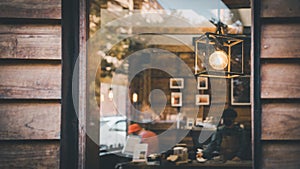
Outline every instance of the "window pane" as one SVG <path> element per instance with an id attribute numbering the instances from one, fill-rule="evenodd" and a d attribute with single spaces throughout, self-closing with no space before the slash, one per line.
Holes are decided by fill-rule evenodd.
<path id="1" fill-rule="evenodd" d="M 224 138 L 224 144 L 231 149 L 236 149 L 233 145 L 243 145 L 241 154 L 237 155 L 247 164 L 251 165 L 251 114 L 250 91 L 243 95 L 250 98 L 236 101 L 234 94 L 239 86 L 234 83 L 238 78 L 250 78 L 251 59 L 250 54 L 251 43 L 250 38 L 250 6 L 244 6 L 240 9 L 232 3 L 225 4 L 220 0 L 193 0 L 189 1 L 179 0 L 92 0 L 90 6 L 90 33 L 89 48 L 91 46 L 90 63 L 95 62 L 97 66 L 95 80 L 95 97 L 100 110 L 100 145 L 108 151 L 113 152 L 120 151 L 116 154 L 123 156 L 121 152 L 125 144 L 130 124 L 139 124 L 142 129 L 154 132 L 160 142 L 156 153 L 165 155 L 179 143 L 186 144 L 190 159 L 197 162 L 196 154 L 199 148 L 204 151 L 211 148 L 215 149 L 200 162 L 213 160 L 213 158 L 224 160 L 224 152 L 220 147 L 211 147 L 211 142 L 215 137 L 221 144 L 216 132 L 230 122 L 222 116 L 225 109 L 231 108 L 238 113 L 232 124 L 238 130 L 220 130 L 225 133 L 237 134 L 244 140 L 228 137 Z M 249 80 L 244 85 L 251 89 Z M 235 156 L 229 158 L 225 160 L 232 160 Z"/>

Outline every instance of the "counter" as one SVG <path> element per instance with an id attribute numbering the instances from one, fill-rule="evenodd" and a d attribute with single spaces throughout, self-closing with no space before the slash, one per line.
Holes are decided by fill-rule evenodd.
<path id="1" fill-rule="evenodd" d="M 192 161 L 192 162 L 184 164 L 176 165 L 174 163 L 168 162 L 164 162 L 160 165 L 148 165 L 145 163 L 132 163 L 134 162 L 125 163 L 121 164 L 122 169 L 252 169 L 252 161 L 242 161 L 238 162 L 232 161 L 228 161 L 224 163 L 216 162 L 212 162 L 208 161 L 204 163 L 200 163 L 196 161 Z"/>

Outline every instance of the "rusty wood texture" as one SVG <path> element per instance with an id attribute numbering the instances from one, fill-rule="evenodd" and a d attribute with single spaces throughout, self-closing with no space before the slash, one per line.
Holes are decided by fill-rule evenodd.
<path id="1" fill-rule="evenodd" d="M 298 141 L 287 141 L 285 142 L 264 142 L 262 146 L 263 151 L 262 158 L 262 168 L 265 169 L 299 169 L 300 163 L 299 156 L 300 158 L 300 142 Z"/>
<path id="2" fill-rule="evenodd" d="M 14 141 L 8 142 L 0 142 L 0 168 L 3 169 L 21 169 L 19 168 L 26 169 L 59 169 L 60 154 L 59 150 L 60 148 L 59 141 L 36 141 L 32 142 L 24 141 L 20 142 Z"/>
<path id="3" fill-rule="evenodd" d="M 262 107 L 262 139 L 265 140 L 300 140 L 300 122 L 299 124 L 300 118 L 300 107 L 299 103 L 265 103 Z"/>
<path id="4" fill-rule="evenodd" d="M 57 63 L 58 64 L 42 64 L 38 63 L 32 64 L 18 63 L 14 64 L 6 63 L 0 63 L 0 98 L 3 99 L 61 99 L 61 64 Z"/>
<path id="5" fill-rule="evenodd" d="M 300 64 L 296 62 L 291 62 L 287 63 L 283 62 L 279 63 L 274 63 L 271 62 L 267 63 L 263 63 L 261 69 L 261 98 L 266 99 L 282 99 L 289 98 L 291 99 L 300 98 Z"/>
<path id="6" fill-rule="evenodd" d="M 275 0 L 277 1 L 271 0 L 262 0 L 261 3 L 261 17 L 265 18 L 270 17 L 300 17 L 300 9 L 299 0 Z"/>
<path id="7" fill-rule="evenodd" d="M 271 23 L 270 24 L 266 24 L 262 25 L 261 51 L 261 58 L 300 58 L 300 23 L 281 24 Z"/>
<path id="8" fill-rule="evenodd" d="M 12 140 L 45 139 L 60 139 L 60 103 L 38 103 L 34 102 L 24 103 L 19 103 L 13 102 L 15 103 L 0 103 L 0 122 L 1 126 L 0 131 L 0 140 Z"/>
<path id="9" fill-rule="evenodd" d="M 10 0 L 1 0 L 0 3 L 0 17 L 5 18 L 20 18 L 51 19 L 61 19 L 61 0 Z"/>
<path id="10" fill-rule="evenodd" d="M 33 25 L 5 25 L 1 24 L 0 27 L 0 58 L 18 59 L 38 59 L 61 60 L 61 25 L 41 25 L 37 24 Z"/>

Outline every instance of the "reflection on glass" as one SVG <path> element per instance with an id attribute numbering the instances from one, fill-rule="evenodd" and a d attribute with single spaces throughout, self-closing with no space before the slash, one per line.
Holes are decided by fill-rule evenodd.
<path id="1" fill-rule="evenodd" d="M 194 64 L 194 48 L 193 39 L 207 32 L 216 32 L 216 27 L 210 20 L 219 20 L 228 25 L 227 33 L 242 34 L 244 26 L 248 24 L 241 18 L 239 9 L 229 10 L 225 4 L 218 0 L 199 0 L 195 1 L 171 0 L 91 0 L 89 17 L 90 23 L 90 30 L 89 34 L 95 43 L 88 44 L 97 51 L 91 55 L 90 64 L 94 58 L 99 58 L 100 62 L 96 76 L 90 75 L 94 82 L 89 88 L 95 88 L 95 99 L 100 108 L 99 122 L 100 132 L 99 144 L 102 151 L 120 152 L 126 143 L 127 131 L 127 126 L 134 122 L 138 122 L 144 127 L 153 131 L 159 136 L 166 131 L 173 131 L 161 138 L 161 153 L 166 152 L 166 147 L 171 149 L 185 138 L 190 128 L 198 127 L 202 128 L 206 127 L 214 131 L 220 120 L 215 114 L 220 114 L 225 107 L 230 107 L 230 96 L 226 96 L 226 103 L 218 102 L 219 95 L 211 95 L 219 91 L 212 91 L 213 80 L 206 78 L 200 80 L 192 76 L 188 76 L 186 72 L 191 72 L 194 76 L 195 69 L 202 70 L 206 64 L 202 62 Z M 238 108 L 239 113 L 244 114 L 243 118 L 238 118 L 237 122 L 242 123 L 250 132 L 251 124 L 250 106 L 244 105 Z M 238 55 L 230 63 L 225 63 L 226 59 L 219 62 L 217 57 L 210 62 L 218 68 L 243 62 Z M 190 151 L 207 146 L 209 140 L 205 140 L 200 144 L 197 133 L 193 133 L 197 139 L 193 139 L 194 143 L 188 145 Z M 177 63 L 170 60 L 170 56 L 175 56 L 182 61 Z M 177 132 L 176 127 L 177 120 L 180 129 L 186 133 Z M 162 65 L 163 69 L 154 66 L 149 68 L 149 65 Z M 244 62 L 250 63 L 250 54 Z M 241 67 L 235 67 L 235 71 L 239 71 Z M 181 79 L 178 81 L 170 81 L 170 79 Z M 250 143 L 251 132 L 248 138 Z M 141 60 L 134 57 L 142 58 Z M 209 53 L 201 53 L 204 55 Z M 251 153 L 251 149 L 247 151 Z"/>

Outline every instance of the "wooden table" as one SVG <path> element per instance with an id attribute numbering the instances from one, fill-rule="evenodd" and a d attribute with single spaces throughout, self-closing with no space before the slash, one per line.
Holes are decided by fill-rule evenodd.
<path id="1" fill-rule="evenodd" d="M 212 162 L 208 161 L 204 163 L 199 163 L 196 161 L 192 161 L 192 162 L 184 164 L 176 165 L 172 163 L 168 162 L 164 162 L 160 165 L 148 165 L 145 163 L 131 163 L 133 162 L 126 163 L 122 165 L 122 169 L 252 169 L 252 161 L 239 161 L 241 162 L 228 161 L 224 163 L 218 162 Z"/>

